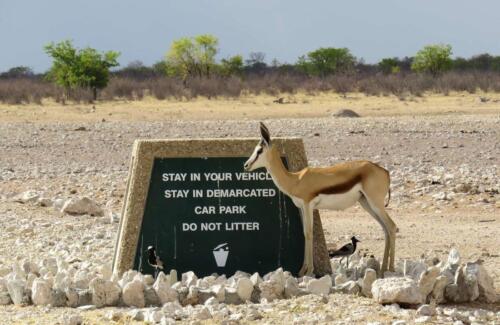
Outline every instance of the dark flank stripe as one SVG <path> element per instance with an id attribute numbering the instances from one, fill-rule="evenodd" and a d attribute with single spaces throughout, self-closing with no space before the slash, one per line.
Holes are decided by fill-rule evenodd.
<path id="1" fill-rule="evenodd" d="M 321 194 L 326 195 L 339 194 L 344 193 L 348 191 L 358 183 L 361 182 L 362 177 L 360 176 L 362 175 L 357 175 L 357 176 L 343 183 L 337 184 L 336 185 L 324 188 L 316 193 L 315 192 L 315 196 L 317 196 Z"/>

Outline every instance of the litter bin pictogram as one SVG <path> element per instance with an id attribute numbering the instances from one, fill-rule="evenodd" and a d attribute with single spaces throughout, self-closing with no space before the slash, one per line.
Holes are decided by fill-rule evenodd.
<path id="1" fill-rule="evenodd" d="M 222 243 L 213 249 L 213 254 L 215 258 L 217 266 L 220 267 L 225 267 L 227 260 L 229 252 L 229 248 L 227 243 Z"/>

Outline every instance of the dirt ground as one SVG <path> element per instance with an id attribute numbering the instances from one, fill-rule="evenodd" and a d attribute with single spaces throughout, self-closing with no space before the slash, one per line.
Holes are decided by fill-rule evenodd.
<path id="1" fill-rule="evenodd" d="M 97 102 L 93 104 L 74 104 L 62 105 L 49 100 L 43 101 L 43 105 L 0 105 L 0 120 L 7 122 L 37 122 L 66 121 L 88 122 L 105 120 L 110 121 L 136 121 L 187 120 L 241 120 L 291 118 L 314 118 L 327 117 L 341 109 L 352 109 L 361 115 L 369 117 L 382 116 L 403 116 L 481 114 L 498 114 L 500 103 L 500 94 L 485 94 L 451 93 L 447 96 L 436 94 L 428 94 L 422 97 L 408 96 L 399 97 L 391 96 L 368 96 L 356 93 L 344 96 L 333 93 L 320 93 L 314 94 L 296 93 L 298 94 L 273 96 L 265 95 L 249 95 L 234 99 L 214 99 L 200 98 L 188 101 L 168 100 L 159 101 L 153 98 L 146 98 L 140 101 L 125 101 Z M 272 103 L 279 97 L 284 97 L 284 104 Z"/>
<path id="2" fill-rule="evenodd" d="M 258 120 L 265 120 L 273 136 L 298 136 L 304 139 L 310 165 L 326 165 L 353 159 L 367 159 L 378 162 L 392 173 L 392 198 L 388 211 L 398 226 L 396 259 L 415 258 L 423 256 L 444 258 L 451 247 L 457 247 L 464 261 L 482 259 L 500 293 L 500 159 L 500 94 L 469 94 L 455 93 L 448 96 L 430 95 L 402 100 L 395 97 L 368 97 L 358 94 L 284 95 L 288 104 L 273 104 L 273 96 L 250 96 L 235 100 L 201 99 L 190 102 L 160 101 L 149 99 L 138 102 L 116 102 L 60 106 L 47 100 L 43 106 L 0 106 L 0 227 L 0 266 L 29 257 L 36 260 L 56 253 L 58 245 L 67 245 L 69 253 L 96 263 L 106 262 L 112 256 L 117 226 L 96 218 L 62 216 L 52 209 L 12 203 L 11 196 L 26 190 L 41 191 L 48 198 L 87 195 L 103 205 L 111 201 L 111 207 L 116 211 L 120 210 L 126 180 L 129 157 L 133 139 L 146 138 L 256 137 Z M 360 250 L 381 256 L 384 242 L 382 230 L 370 216 L 358 206 L 341 212 L 322 211 L 321 215 L 328 244 L 332 247 L 346 243 L 353 234 L 360 237 Z M 346 108 L 355 110 L 362 118 L 336 118 L 331 114 Z M 0 315 L 17 314 L 10 321 L 20 320 L 17 307 L 0 310 Z M 487 97 L 489 101 L 483 102 L 478 97 Z"/>

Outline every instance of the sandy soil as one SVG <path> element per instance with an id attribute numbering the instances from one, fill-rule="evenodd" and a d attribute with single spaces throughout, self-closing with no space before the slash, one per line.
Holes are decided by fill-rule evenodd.
<path id="1" fill-rule="evenodd" d="M 444 257 L 451 247 L 458 247 L 464 260 L 482 259 L 493 278 L 498 291 L 500 287 L 500 172 L 497 167 L 500 160 L 500 103 L 500 94 L 482 94 L 492 100 L 482 104 L 477 95 L 455 94 L 448 96 L 431 95 L 402 101 L 394 97 L 368 97 L 352 93 L 345 98 L 332 94 L 309 96 L 300 94 L 285 98 L 293 103 L 281 105 L 272 103 L 273 97 L 260 96 L 229 100 L 197 100 L 193 102 L 156 101 L 96 103 L 94 108 L 90 105 L 61 106 L 48 102 L 43 106 L 0 106 L 0 227 L 0 266 L 27 258 L 37 260 L 55 254 L 63 244 L 73 256 L 98 264 L 108 261 L 112 255 L 117 225 L 100 218 L 63 216 L 52 209 L 15 203 L 10 199 L 14 194 L 28 190 L 36 190 L 51 198 L 88 195 L 104 206 L 109 201 L 113 209 L 119 212 L 125 186 L 129 156 L 133 139 L 142 138 L 252 137 L 257 135 L 257 120 L 265 119 L 273 135 L 303 137 L 311 165 L 326 165 L 353 159 L 368 159 L 378 162 L 391 171 L 392 183 L 392 200 L 388 210 L 399 227 L 397 239 L 397 259 L 430 256 Z M 382 253 L 383 233 L 377 224 L 359 206 L 340 212 L 322 211 L 322 218 L 328 243 L 332 247 L 346 243 L 353 234 L 359 235 L 361 250 L 378 255 Z M 0 308 L 0 317 L 7 317 L 12 322 L 22 323 L 29 317 L 34 324 L 38 315 L 44 315 L 47 324 L 54 322 L 66 309 L 21 308 L 10 306 Z M 331 115 L 341 108 L 355 109 L 363 118 L 335 118 Z M 88 323 L 102 323 L 105 310 L 85 313 Z M 372 304 L 369 310 L 380 315 L 379 307 Z M 471 191 L 456 190 L 465 184 L 471 187 Z M 481 307 L 499 311 L 500 305 Z M 439 199 L 444 192 L 446 199 Z"/>

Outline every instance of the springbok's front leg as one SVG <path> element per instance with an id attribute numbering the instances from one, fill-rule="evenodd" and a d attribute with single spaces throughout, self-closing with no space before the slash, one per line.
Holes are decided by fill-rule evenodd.
<path id="1" fill-rule="evenodd" d="M 303 265 L 300 271 L 299 270 L 299 275 L 306 275 L 310 276 L 314 274 L 313 244 L 313 210 L 309 204 L 304 204 L 302 211 L 302 219 L 304 235 L 304 260 Z"/>

